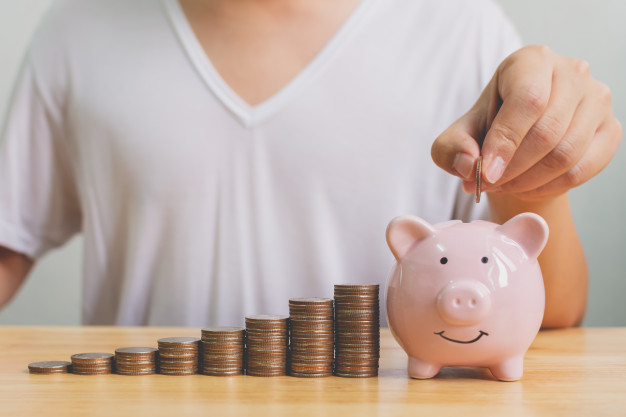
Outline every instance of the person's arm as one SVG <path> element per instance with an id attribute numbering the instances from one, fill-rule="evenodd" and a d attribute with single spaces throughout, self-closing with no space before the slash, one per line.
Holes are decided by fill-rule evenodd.
<path id="1" fill-rule="evenodd" d="M 546 307 L 542 324 L 542 328 L 568 327 L 580 325 L 584 317 L 586 307 L 587 295 L 588 272 L 586 260 L 582 245 L 578 237 L 570 211 L 567 193 L 542 202 L 527 202 L 505 195 L 490 194 L 489 199 L 491 217 L 494 222 L 502 224 L 512 217 L 523 212 L 533 212 L 539 214 L 547 221 L 550 231 L 548 242 L 538 259 L 544 280 L 546 299 Z"/>
<path id="2" fill-rule="evenodd" d="M 4 247 L 0 246 L 0 309 L 5 307 L 9 303 L 24 281 L 34 262 L 24 255 L 13 251 Z"/>
<path id="3" fill-rule="evenodd" d="M 568 190 L 585 182 L 601 171 L 613 157 L 621 140 L 622 128 L 613 112 L 609 88 L 592 77 L 586 62 L 557 55 L 545 46 L 531 46 L 520 49 L 504 60 L 474 106 L 437 138 L 432 148 L 433 159 L 438 166 L 463 179 L 465 191 L 472 192 L 474 185 L 475 162 L 479 155 L 483 155 L 482 172 L 484 190 L 488 192 L 492 219 L 501 224 L 519 212 L 532 211 L 544 217 L 550 227 L 550 239 L 539 259 L 546 287 L 546 307 L 543 327 L 566 327 L 580 324 L 584 314 L 587 295 L 587 268 L 583 250 L 572 221 L 567 194 Z"/>

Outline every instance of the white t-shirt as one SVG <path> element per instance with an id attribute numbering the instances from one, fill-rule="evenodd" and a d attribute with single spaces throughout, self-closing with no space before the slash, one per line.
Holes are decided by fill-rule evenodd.
<path id="1" fill-rule="evenodd" d="M 0 141 L 0 244 L 36 258 L 82 231 L 84 238 L 83 322 L 87 324 L 220 325 L 242 324 L 244 314 L 286 314 L 289 297 L 332 296 L 334 283 L 384 283 L 394 261 L 384 239 L 387 222 L 398 214 L 414 213 L 432 222 L 480 216 L 470 198 L 460 191 L 459 180 L 434 166 L 429 151 L 435 137 L 471 106 L 501 60 L 520 45 L 514 30 L 499 8 L 487 0 L 364 0 L 324 49 L 293 81 L 257 107 L 248 105 L 226 85 L 203 52 L 176 0 L 58 0 L 40 27 L 28 53 Z"/>

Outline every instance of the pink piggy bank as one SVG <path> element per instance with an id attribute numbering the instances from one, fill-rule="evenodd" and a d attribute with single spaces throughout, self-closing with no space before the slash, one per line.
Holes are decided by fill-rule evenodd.
<path id="1" fill-rule="evenodd" d="M 496 378 L 506 381 L 519 380 L 523 374 L 523 357 L 540 329 L 545 305 L 545 294 L 542 276 L 537 259 L 548 238 L 548 225 L 539 215 L 524 212 L 501 225 L 485 221 L 466 222 L 452 221 L 433 226 L 422 219 L 414 216 L 400 216 L 392 220 L 387 229 L 387 242 L 397 261 L 389 280 L 387 292 L 387 308 L 388 322 L 393 335 L 408 355 L 408 373 L 410 377 L 421 379 L 434 377 L 443 366 L 464 366 L 487 367 Z"/>

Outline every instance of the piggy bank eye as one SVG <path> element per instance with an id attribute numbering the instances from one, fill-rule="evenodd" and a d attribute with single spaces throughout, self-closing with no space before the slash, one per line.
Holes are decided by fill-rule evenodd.
<path id="1" fill-rule="evenodd" d="M 482 257 L 481 262 L 485 264 L 488 263 L 488 258 L 486 257 Z"/>
<path id="2" fill-rule="evenodd" d="M 445 265 L 448 261 L 447 257 L 443 257 L 440 259 L 440 263 L 444 265 Z"/>

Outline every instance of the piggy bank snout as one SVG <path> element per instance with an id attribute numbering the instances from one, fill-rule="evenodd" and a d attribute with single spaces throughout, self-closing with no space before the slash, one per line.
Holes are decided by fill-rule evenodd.
<path id="1" fill-rule="evenodd" d="M 483 284 L 476 281 L 461 281 L 448 284 L 439 292 L 436 302 L 438 312 L 443 319 L 450 324 L 455 325 L 470 325 L 475 324 L 483 320 L 487 315 L 491 307 L 491 299 L 489 289 Z"/>

